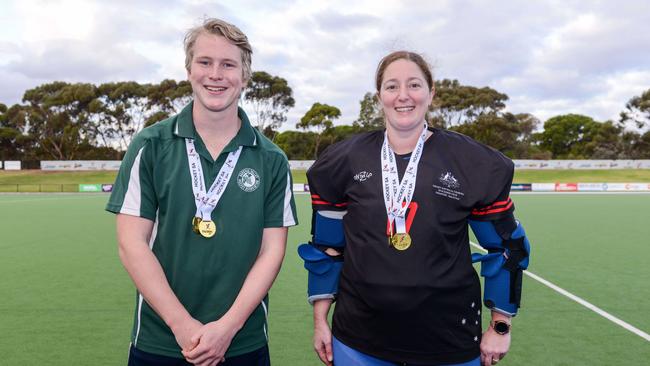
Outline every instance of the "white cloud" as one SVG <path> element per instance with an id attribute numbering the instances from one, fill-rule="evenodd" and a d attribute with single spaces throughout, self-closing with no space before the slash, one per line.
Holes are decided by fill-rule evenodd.
<path id="1" fill-rule="evenodd" d="M 40 83 L 35 83 L 30 79 L 18 73 L 4 71 L 0 67 L 0 80 L 3 87 L 0 87 L 0 104 L 5 104 L 9 106 L 13 104 L 18 103 L 21 101 L 25 91 L 38 85 Z"/>
<path id="2" fill-rule="evenodd" d="M 25 50 L 21 52 L 22 58 L 18 60 L 11 62 L 6 66 L 6 70 L 21 74 L 28 78 L 48 80 L 91 81 L 96 80 L 107 81 L 113 78 L 121 79 L 130 77 L 135 73 L 145 77 L 156 71 L 156 65 L 132 50 L 124 46 L 114 45 L 107 47 L 100 47 L 92 42 L 69 40 L 53 40 L 44 45 L 39 43 L 27 44 Z"/>
<path id="3" fill-rule="evenodd" d="M 633 97 L 639 95 L 650 87 L 650 70 L 646 71 L 632 71 L 617 73 L 598 78 L 591 83 L 598 85 L 597 91 L 582 98 L 549 98 L 542 100 L 535 99 L 525 96 L 519 96 L 511 99 L 508 110 L 515 113 L 526 112 L 532 113 L 543 121 L 556 115 L 573 113 L 587 115 L 598 121 L 604 121 L 609 120 L 618 121 L 619 113 L 625 108 L 625 104 Z"/>
<path id="4" fill-rule="evenodd" d="M 52 39 L 73 39 L 80 40 L 84 39 L 93 27 L 97 6 L 97 2 L 87 1 L 61 0 L 50 1 L 36 0 L 23 0 L 10 2 L 14 6 L 15 16 L 20 18 L 21 24 L 21 29 L 18 34 L 21 41 L 32 41 L 34 42 L 45 41 Z"/>
<path id="5" fill-rule="evenodd" d="M 515 112 L 530 112 L 543 120 L 561 113 L 580 113 L 602 120 L 616 118 L 628 99 L 649 88 L 648 66 L 650 62 L 650 13 L 645 0 L 621 0 L 613 2 L 558 1 L 554 0 L 527 2 L 524 7 L 520 1 L 415 1 L 391 2 L 335 0 L 330 2 L 302 0 L 290 1 L 243 0 L 236 2 L 193 0 L 175 0 L 162 3 L 154 0 L 74 1 L 14 0 L 1 4 L 0 21 L 7 25 L 0 36 L 0 101 L 9 104 L 19 101 L 26 88 L 56 80 L 101 82 L 113 79 L 154 82 L 169 78 L 184 79 L 182 40 L 185 30 L 209 16 L 221 17 L 239 26 L 248 36 L 254 48 L 253 67 L 287 79 L 294 92 L 296 107 L 291 110 L 285 128 L 294 128 L 296 121 L 316 102 L 331 104 L 343 110 L 339 123 L 350 123 L 357 117 L 360 100 L 365 92 L 374 90 L 374 73 L 378 60 L 389 51 L 405 48 L 423 53 L 433 65 L 436 78 L 455 78 L 467 85 L 490 86 L 509 95 L 508 109 Z"/>

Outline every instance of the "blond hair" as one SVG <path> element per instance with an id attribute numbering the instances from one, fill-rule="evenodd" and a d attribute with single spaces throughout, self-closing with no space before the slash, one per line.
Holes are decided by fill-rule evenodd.
<path id="1" fill-rule="evenodd" d="M 213 18 L 209 18 L 204 21 L 202 25 L 191 28 L 186 34 L 184 39 L 185 59 L 185 66 L 187 71 L 190 71 L 192 59 L 194 55 L 194 46 L 199 35 L 206 33 L 223 37 L 240 49 L 242 62 L 242 76 L 244 81 L 248 81 L 252 73 L 251 67 L 252 57 L 252 48 L 246 35 L 236 26 L 220 19 Z"/>

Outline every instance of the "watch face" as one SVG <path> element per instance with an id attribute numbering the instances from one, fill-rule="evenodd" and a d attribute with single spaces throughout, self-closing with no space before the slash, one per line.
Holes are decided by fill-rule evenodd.
<path id="1" fill-rule="evenodd" d="M 495 323 L 494 321 L 494 330 L 499 334 L 507 334 L 509 331 L 509 325 L 505 322 L 500 321 L 496 321 Z"/>

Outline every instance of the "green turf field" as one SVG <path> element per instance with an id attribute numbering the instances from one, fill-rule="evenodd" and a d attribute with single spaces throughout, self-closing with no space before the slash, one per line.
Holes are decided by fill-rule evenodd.
<path id="1" fill-rule="evenodd" d="M 31 170 L 15 171 L 6 171 L 0 170 L 0 192 L 39 191 L 39 184 L 42 191 L 56 191 L 73 192 L 78 190 L 78 184 L 91 184 L 114 183 L 117 171 L 81 171 L 75 172 Z M 572 182 L 650 182 L 650 170 L 637 170 L 627 169 L 625 170 L 519 170 L 515 172 L 514 181 L 518 183 Z M 305 170 L 296 170 L 292 172 L 294 183 L 307 183 Z"/>
<path id="2" fill-rule="evenodd" d="M 115 242 L 114 216 L 102 210 L 108 196 L 101 194 L 0 194 L 0 365 L 125 365 L 135 299 L 134 288 L 119 261 Z M 645 332 L 650 332 L 650 255 L 649 194 L 608 195 L 560 194 L 552 195 L 514 194 L 518 217 L 524 224 L 534 247 L 530 271 L 595 305 Z M 647 365 L 650 358 L 650 342 L 645 340 L 530 278 L 525 276 L 523 307 L 515 320 L 511 353 L 498 365 Z M 271 354 L 274 366 L 319 366 L 311 345 L 311 309 L 305 300 L 306 274 L 296 253 L 296 246 L 308 238 L 310 210 L 307 195 L 297 195 L 301 225 L 291 229 L 285 262 L 271 293 L 269 314 Z"/>

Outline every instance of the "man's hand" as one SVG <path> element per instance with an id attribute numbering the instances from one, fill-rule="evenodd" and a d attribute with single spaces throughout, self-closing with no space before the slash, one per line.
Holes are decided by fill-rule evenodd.
<path id="1" fill-rule="evenodd" d="M 190 317 L 190 318 L 184 321 L 178 325 L 172 328 L 172 331 L 178 344 L 184 352 L 190 351 L 195 348 L 198 343 L 199 342 L 193 343 L 191 338 L 195 334 L 203 327 L 202 323 L 195 319 Z"/>
<path id="2" fill-rule="evenodd" d="M 199 366 L 213 366 L 225 360 L 225 354 L 233 338 L 236 334 L 239 328 L 228 322 L 227 318 L 222 318 L 218 320 L 204 325 L 190 338 L 190 344 L 195 345 L 191 350 L 183 350 L 183 355 L 189 363 Z"/>

